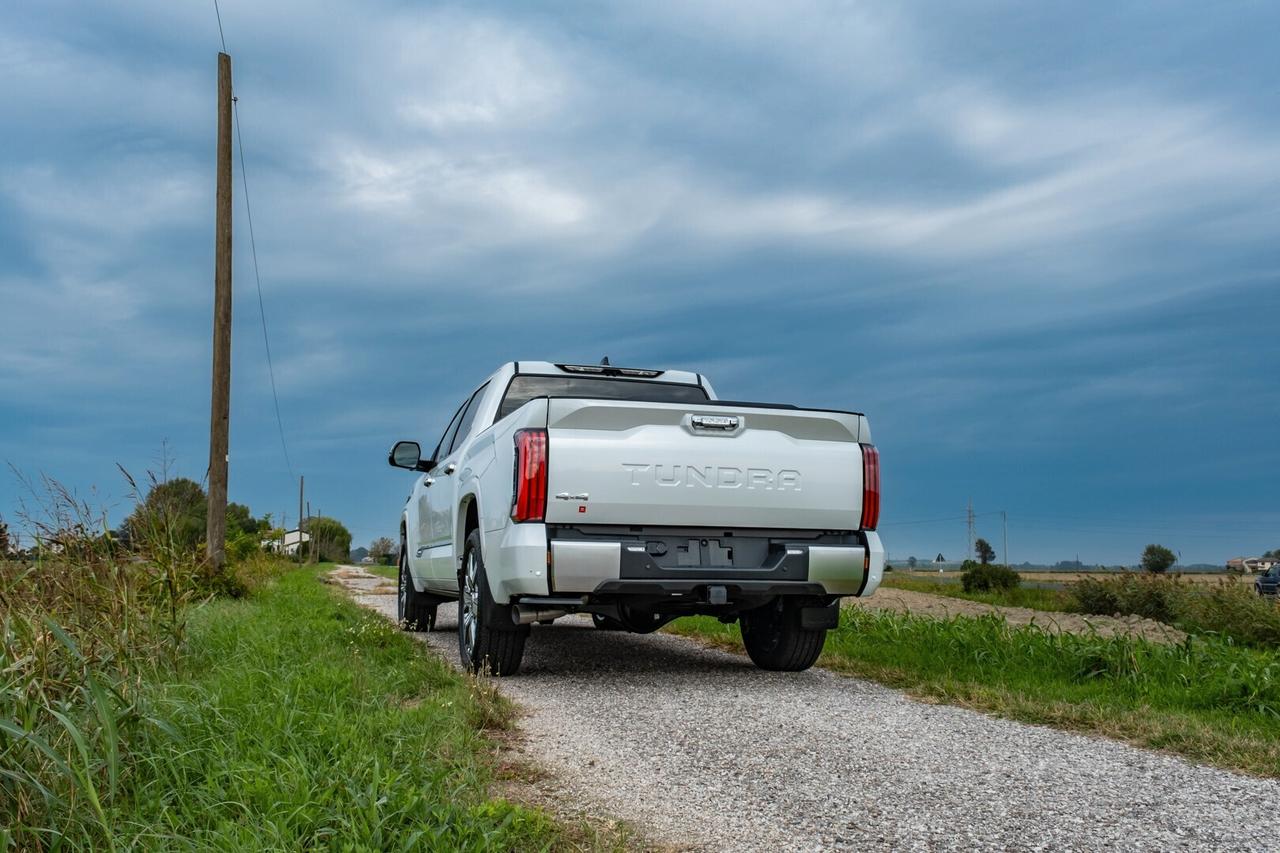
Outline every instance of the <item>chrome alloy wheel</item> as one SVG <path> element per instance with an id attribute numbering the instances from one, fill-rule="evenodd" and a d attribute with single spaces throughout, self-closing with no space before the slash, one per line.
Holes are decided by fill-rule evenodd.
<path id="1" fill-rule="evenodd" d="M 461 598 L 459 605 L 459 628 L 462 648 L 467 664 L 473 659 L 477 640 L 479 611 L 478 564 L 474 548 L 464 558 Z"/>

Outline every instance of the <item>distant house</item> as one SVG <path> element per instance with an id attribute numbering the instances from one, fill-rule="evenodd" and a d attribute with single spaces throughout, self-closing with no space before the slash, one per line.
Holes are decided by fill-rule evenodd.
<path id="1" fill-rule="evenodd" d="M 297 555 L 300 543 L 310 542 L 310 535 L 304 531 L 294 530 L 284 532 L 284 537 L 262 540 L 261 545 L 264 551 L 289 555 Z"/>
<path id="2" fill-rule="evenodd" d="M 1274 566 L 1280 564 L 1280 558 L 1264 557 L 1237 557 L 1227 561 L 1227 569 L 1232 571 L 1245 572 L 1252 574 L 1259 574 L 1267 572 Z"/>

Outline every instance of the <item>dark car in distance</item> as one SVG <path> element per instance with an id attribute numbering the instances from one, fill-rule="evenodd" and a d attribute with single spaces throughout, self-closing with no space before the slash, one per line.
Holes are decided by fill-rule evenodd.
<path id="1" fill-rule="evenodd" d="M 1265 595 L 1276 596 L 1280 590 L 1280 564 L 1276 564 L 1271 566 L 1268 571 L 1256 578 L 1255 583 L 1255 590 L 1260 595 Z"/>

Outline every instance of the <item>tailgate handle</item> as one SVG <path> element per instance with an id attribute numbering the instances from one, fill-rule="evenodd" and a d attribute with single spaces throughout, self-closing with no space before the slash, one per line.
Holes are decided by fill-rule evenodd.
<path id="1" fill-rule="evenodd" d="M 735 416 L 719 416 L 693 415 L 691 419 L 691 424 L 694 428 L 711 431 L 733 431 L 739 427 L 739 418 Z"/>

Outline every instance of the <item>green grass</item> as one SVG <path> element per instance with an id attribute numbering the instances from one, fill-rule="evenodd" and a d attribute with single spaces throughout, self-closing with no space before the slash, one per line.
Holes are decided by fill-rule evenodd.
<path id="1" fill-rule="evenodd" d="M 128 737 L 106 738 L 104 746 L 69 752 L 71 770 L 82 764 L 97 796 L 81 796 L 44 825 L 13 825 L 1 832 L 24 848 L 55 847 L 59 836 L 73 847 L 256 850 L 340 849 L 369 850 L 545 849 L 562 842 L 564 830 L 543 813 L 492 797 L 494 741 L 485 732 L 507 726 L 510 708 L 490 687 L 459 675 L 381 617 L 357 607 L 318 580 L 326 566 L 293 569 L 246 600 L 215 600 L 191 612 L 186 640 L 175 662 L 154 668 L 128 706 L 103 700 L 109 716 L 145 716 L 128 724 Z"/>
<path id="2" fill-rule="evenodd" d="M 843 612 L 840 627 L 830 633 L 819 665 L 846 674 L 870 678 L 931 700 L 970 707 L 1014 719 L 1114 737 L 1148 747 L 1172 751 L 1203 762 L 1265 776 L 1280 777 L 1280 654 L 1243 647 L 1215 638 L 1192 638 L 1180 645 L 1159 645 L 1132 638 L 1049 634 L 1033 627 L 1012 627 L 996 617 L 938 619 L 888 612 L 869 612 L 853 609 Z M 702 617 L 676 621 L 668 630 L 733 650 L 742 650 L 738 627 Z"/>
<path id="3" fill-rule="evenodd" d="M 1012 589 L 986 592 L 965 592 L 959 583 L 938 582 L 915 578 L 896 577 L 887 574 L 882 583 L 883 587 L 933 594 L 1001 606 L 1013 606 L 1052 612 L 1070 612 L 1076 609 L 1071 596 L 1063 590 L 1034 587 L 1017 587 Z"/>
<path id="4" fill-rule="evenodd" d="M 376 564 L 359 565 L 359 567 L 367 572 L 394 580 L 398 580 L 398 566 L 387 566 Z"/>

